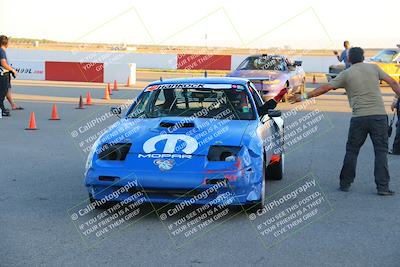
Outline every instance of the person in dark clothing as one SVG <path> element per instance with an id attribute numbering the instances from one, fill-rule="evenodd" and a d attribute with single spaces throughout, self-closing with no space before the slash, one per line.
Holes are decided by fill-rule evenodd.
<path id="1" fill-rule="evenodd" d="M 391 107 L 392 111 L 394 111 L 396 110 L 397 115 L 396 132 L 395 139 L 393 144 L 393 148 L 390 154 L 396 155 L 400 155 L 400 122 L 399 118 L 400 112 L 400 102 L 398 97 L 395 97 L 394 99 Z"/>
<path id="2" fill-rule="evenodd" d="M 10 87 L 10 76 L 11 74 L 15 77 L 17 73 L 15 69 L 10 66 L 7 61 L 6 48 L 7 50 L 8 44 L 8 37 L 4 36 L 5 35 L 0 35 L 0 108 L 3 116 L 10 116 L 10 114 L 9 110 L 5 108 L 4 104 L 4 100 Z"/>
<path id="3" fill-rule="evenodd" d="M 387 161 L 388 147 L 388 117 L 386 113 L 379 84 L 381 80 L 387 82 L 395 93 L 400 97 L 400 88 L 398 83 L 388 75 L 378 66 L 374 64 L 363 63 L 364 59 L 364 51 L 359 47 L 354 47 L 349 50 L 349 59 L 351 63 L 351 67 L 343 71 L 334 79 L 328 84 L 307 93 L 289 96 L 289 101 L 293 103 L 302 101 L 306 99 L 319 96 L 337 88 L 345 88 L 353 114 L 351 119 L 346 148 L 346 153 L 340 175 L 340 190 L 347 192 L 354 180 L 356 171 L 357 158 L 361 147 L 369 134 L 373 143 L 375 155 L 375 162 L 374 175 L 378 195 L 389 196 L 395 193 L 389 189 L 390 178 Z"/>

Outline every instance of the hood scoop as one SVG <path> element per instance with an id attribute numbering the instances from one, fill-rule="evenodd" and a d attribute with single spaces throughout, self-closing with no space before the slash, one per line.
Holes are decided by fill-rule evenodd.
<path id="1" fill-rule="evenodd" d="M 172 130 L 177 130 L 181 128 L 194 128 L 195 126 L 196 125 L 192 122 L 188 122 L 170 121 L 161 121 L 159 125 L 160 128 L 168 128 Z"/>

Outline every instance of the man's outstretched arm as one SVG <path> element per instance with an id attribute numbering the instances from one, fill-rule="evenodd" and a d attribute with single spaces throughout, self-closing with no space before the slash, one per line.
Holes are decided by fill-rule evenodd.
<path id="1" fill-rule="evenodd" d="M 399 98 L 400 94 L 400 87 L 398 82 L 393 79 L 393 78 L 389 76 L 386 76 L 382 78 L 382 80 L 389 84 L 389 85 Z"/>
<path id="2" fill-rule="evenodd" d="M 323 85 L 307 93 L 301 94 L 295 94 L 288 97 L 290 103 L 300 102 L 310 98 L 316 97 L 326 93 L 332 90 L 337 89 L 337 87 L 335 87 L 330 84 L 325 84 L 327 85 Z"/>
<path id="3" fill-rule="evenodd" d="M 343 52 L 339 55 L 338 51 L 334 50 L 333 52 L 339 62 L 342 62 L 344 60 L 343 53 Z"/>
<path id="4" fill-rule="evenodd" d="M 382 78 L 382 80 L 389 84 L 389 85 L 395 93 L 396 94 L 394 98 L 391 106 L 391 110 L 394 111 L 395 107 L 396 109 L 397 104 L 400 94 L 400 88 L 399 83 L 394 80 L 394 79 L 387 75 Z"/>

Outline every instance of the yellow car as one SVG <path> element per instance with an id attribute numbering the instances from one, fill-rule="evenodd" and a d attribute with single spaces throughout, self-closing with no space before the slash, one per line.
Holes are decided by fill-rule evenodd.
<path id="1" fill-rule="evenodd" d="M 376 64 L 381 67 L 383 71 L 384 71 L 397 81 L 400 81 L 400 49 L 385 49 L 383 50 L 382 50 L 376 55 L 370 58 L 367 62 L 372 64 Z"/>
<path id="2" fill-rule="evenodd" d="M 398 49 L 386 49 L 382 50 L 377 54 L 364 62 L 368 62 L 366 63 L 376 64 L 382 68 L 389 75 L 396 80 L 400 82 L 400 44 Z M 344 70 L 344 64 L 338 65 L 331 65 L 329 68 L 329 73 L 326 75 L 328 82 L 337 76 L 340 72 Z"/>

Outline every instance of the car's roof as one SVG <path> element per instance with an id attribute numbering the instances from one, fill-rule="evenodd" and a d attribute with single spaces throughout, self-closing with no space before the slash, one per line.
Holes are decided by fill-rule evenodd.
<path id="1" fill-rule="evenodd" d="M 266 56 L 264 57 L 279 58 L 285 58 L 285 56 L 284 55 L 272 54 L 254 54 L 256 55 L 251 55 L 248 57 L 254 57 L 256 58 Z"/>
<path id="2" fill-rule="evenodd" d="M 391 49 L 384 49 L 378 52 L 387 51 L 389 51 L 399 53 L 400 51 L 400 49 L 392 48 L 394 49 L 389 48 Z"/>
<path id="3" fill-rule="evenodd" d="M 200 77 L 198 78 L 183 78 L 167 79 L 160 81 L 155 81 L 149 84 L 150 85 L 172 84 L 187 84 L 191 83 L 196 84 L 237 84 L 246 85 L 246 84 L 249 80 L 244 78 L 224 77 Z"/>

